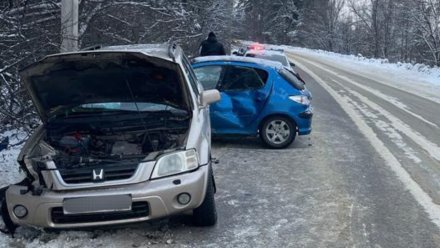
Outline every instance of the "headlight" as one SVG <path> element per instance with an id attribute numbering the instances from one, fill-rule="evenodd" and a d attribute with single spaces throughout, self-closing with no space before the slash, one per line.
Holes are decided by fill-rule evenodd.
<path id="1" fill-rule="evenodd" d="M 177 152 L 165 155 L 159 158 L 155 166 L 151 177 L 152 179 L 157 178 L 178 174 L 183 172 L 190 171 L 195 169 L 199 166 L 197 156 L 196 150 L 188 150 L 186 151 Z"/>
<path id="2" fill-rule="evenodd" d="M 298 103 L 305 105 L 310 105 L 310 101 L 308 97 L 304 95 L 296 95 L 294 96 L 289 96 L 289 99 Z"/>

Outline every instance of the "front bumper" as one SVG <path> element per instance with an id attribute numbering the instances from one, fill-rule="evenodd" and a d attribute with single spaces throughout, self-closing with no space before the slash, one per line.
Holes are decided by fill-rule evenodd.
<path id="1" fill-rule="evenodd" d="M 299 117 L 305 119 L 312 119 L 313 115 L 313 113 L 311 109 L 309 110 L 308 110 L 299 114 Z"/>
<path id="2" fill-rule="evenodd" d="M 19 225 L 32 226 L 50 228 L 75 228 L 97 226 L 122 224 L 139 222 L 171 215 L 194 209 L 201 205 L 205 195 L 209 172 L 209 166 L 201 166 L 200 168 L 192 172 L 160 179 L 153 180 L 136 184 L 113 187 L 66 192 L 45 191 L 39 196 L 34 196 L 29 192 L 23 195 L 19 191 L 27 187 L 11 185 L 6 193 L 6 200 L 9 213 L 13 222 Z M 54 221 L 52 214 L 54 209 L 58 209 L 62 208 L 64 199 L 69 198 L 74 198 L 104 196 L 116 196 L 119 195 L 130 195 L 133 203 L 147 203 L 148 209 L 146 216 L 141 216 L 125 218 L 112 218 L 106 219 L 106 214 L 93 213 L 93 218 L 89 218 L 89 221 L 83 220 L 79 222 L 59 223 L 59 221 Z M 13 208 L 17 205 L 21 205 L 27 207 L 28 213 L 23 219 L 17 218 L 13 212 Z M 182 205 L 177 202 L 177 196 L 181 193 L 189 193 L 191 196 L 191 200 L 187 205 Z"/>

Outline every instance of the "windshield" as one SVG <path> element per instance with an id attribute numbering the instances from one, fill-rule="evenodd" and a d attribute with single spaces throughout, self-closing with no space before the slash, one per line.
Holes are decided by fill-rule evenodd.
<path id="1" fill-rule="evenodd" d="M 91 110 L 114 111 L 139 111 L 143 112 L 150 111 L 157 111 L 176 110 L 176 108 L 172 106 L 163 104 L 152 103 L 136 102 L 110 102 L 106 103 L 101 103 L 85 104 L 72 108 L 72 112 L 77 112 L 86 110 L 93 111 Z"/>
<path id="2" fill-rule="evenodd" d="M 72 117 L 82 117 L 100 115 L 104 115 L 121 114 L 135 112 L 153 112 L 170 111 L 174 113 L 183 114 L 188 114 L 188 111 L 183 109 L 177 108 L 174 106 L 163 104 L 143 102 L 106 102 L 104 103 L 97 103 L 83 104 L 75 106 L 66 106 L 55 109 L 51 112 L 51 117 L 47 120 L 51 121 L 55 119 L 65 118 Z"/>

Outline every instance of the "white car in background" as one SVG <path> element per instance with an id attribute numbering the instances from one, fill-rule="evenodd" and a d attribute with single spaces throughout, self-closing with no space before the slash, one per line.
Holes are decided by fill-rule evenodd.
<path id="1" fill-rule="evenodd" d="M 278 62 L 280 63 L 298 79 L 303 83 L 305 84 L 306 83 L 303 79 L 299 74 L 299 73 L 294 70 L 295 64 L 288 59 L 283 50 L 261 50 L 255 49 L 257 50 L 248 50 L 244 56 L 249 57 L 267 60 Z M 310 91 L 306 89 L 305 88 L 305 93 L 311 101 L 312 95 Z"/>
<path id="2" fill-rule="evenodd" d="M 286 55 L 281 51 L 275 50 L 250 50 L 246 52 L 245 57 L 251 57 L 256 58 L 269 60 L 279 62 L 285 67 L 290 70 L 294 72 L 293 67 L 295 67 L 295 63 L 290 62 Z"/>

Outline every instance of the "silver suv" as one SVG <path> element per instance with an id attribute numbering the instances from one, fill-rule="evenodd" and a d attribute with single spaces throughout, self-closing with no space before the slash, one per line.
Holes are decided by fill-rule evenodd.
<path id="1" fill-rule="evenodd" d="M 3 218 L 12 230 L 17 225 L 51 228 L 71 228 L 133 223 L 171 215 L 192 210 L 194 223 L 201 226 L 215 225 L 217 218 L 214 198 L 215 186 L 211 164 L 211 136 L 208 105 L 219 100 L 220 96 L 217 90 L 204 91 L 196 79 L 189 62 L 179 46 L 165 44 L 110 47 L 72 53 L 52 55 L 24 69 L 21 74 L 24 83 L 43 122 L 26 143 L 17 159 L 27 176 L 23 182 L 7 187 L 3 204 Z"/>

